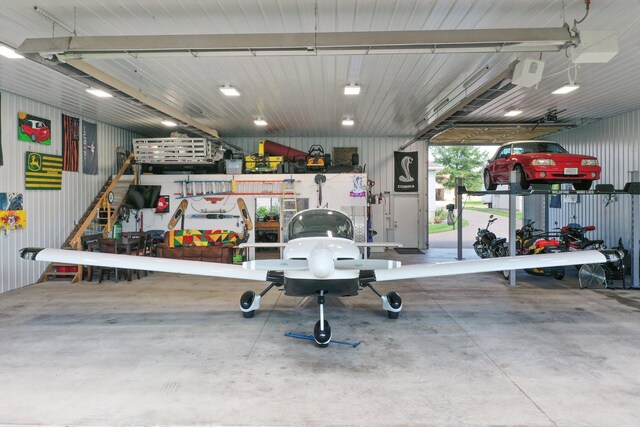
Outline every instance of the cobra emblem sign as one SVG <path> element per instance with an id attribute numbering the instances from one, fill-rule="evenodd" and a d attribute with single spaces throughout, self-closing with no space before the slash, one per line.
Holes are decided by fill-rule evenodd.
<path id="1" fill-rule="evenodd" d="M 412 177 L 409 169 L 409 165 L 413 162 L 413 158 L 409 156 L 404 156 L 401 161 L 401 166 L 403 174 L 403 175 L 399 176 L 399 180 L 403 182 L 412 182 L 414 181 L 414 177 Z"/>
<path id="2" fill-rule="evenodd" d="M 394 192 L 418 192 L 418 152 L 408 152 L 396 151 L 394 154 Z"/>

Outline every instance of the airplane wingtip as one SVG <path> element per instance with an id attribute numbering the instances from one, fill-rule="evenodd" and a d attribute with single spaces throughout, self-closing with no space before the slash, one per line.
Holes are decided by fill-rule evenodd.
<path id="1" fill-rule="evenodd" d="M 29 260 L 36 260 L 36 256 L 37 256 L 39 252 L 43 250 L 43 248 L 35 248 L 32 247 L 28 248 L 23 248 L 19 251 L 21 258 Z"/>

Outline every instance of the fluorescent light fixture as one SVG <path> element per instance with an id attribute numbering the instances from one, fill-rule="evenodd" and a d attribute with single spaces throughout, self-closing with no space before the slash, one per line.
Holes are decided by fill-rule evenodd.
<path id="1" fill-rule="evenodd" d="M 580 85 L 576 84 L 568 84 L 563 86 L 552 92 L 552 94 L 557 94 L 555 95 L 562 94 L 567 94 L 576 90 L 580 88 Z"/>
<path id="2" fill-rule="evenodd" d="M 345 126 L 353 126 L 354 124 L 354 120 L 352 119 L 343 119 L 342 121 L 342 125 Z"/>
<path id="3" fill-rule="evenodd" d="M 89 88 L 85 91 L 95 96 L 103 98 L 113 97 L 113 95 L 105 91 L 99 89 L 93 88 Z"/>
<path id="4" fill-rule="evenodd" d="M 177 123 L 171 120 L 167 119 L 161 121 L 162 124 L 167 127 L 176 127 L 177 125 Z"/>
<path id="5" fill-rule="evenodd" d="M 514 117 L 520 115 L 523 111 L 519 109 L 511 109 L 504 114 L 504 116 L 509 117 Z"/>
<path id="6" fill-rule="evenodd" d="M 18 59 L 23 58 L 25 57 L 21 55 L 16 53 L 14 49 L 8 47 L 3 45 L 0 45 L 0 55 L 10 59 Z"/>
<path id="7" fill-rule="evenodd" d="M 256 126 L 267 126 L 268 123 L 263 119 L 259 117 L 253 121 Z"/>
<path id="8" fill-rule="evenodd" d="M 357 85 L 352 83 L 353 84 L 346 85 L 344 89 L 344 94 L 347 95 L 359 95 L 360 93 L 360 86 Z"/>
<path id="9" fill-rule="evenodd" d="M 233 97 L 241 96 L 237 89 L 232 86 L 228 85 L 224 85 L 226 86 L 222 86 L 218 89 L 226 96 Z"/>

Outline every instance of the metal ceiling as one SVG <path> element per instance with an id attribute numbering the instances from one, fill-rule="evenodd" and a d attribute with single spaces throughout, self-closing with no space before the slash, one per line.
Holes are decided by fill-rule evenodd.
<path id="1" fill-rule="evenodd" d="M 145 94 L 154 97 L 225 136 L 414 136 L 430 102 L 457 78 L 468 76 L 485 66 L 506 66 L 519 56 L 515 54 L 452 54 L 430 55 L 405 53 L 393 55 L 246 57 L 92 59 L 87 62 Z M 41 5 L 52 18 L 47 19 L 24 2 L 4 2 L 0 15 L 0 41 L 16 47 L 28 38 L 72 35 L 51 20 L 61 22 L 70 29 L 75 28 L 78 36 L 286 33 L 341 32 L 556 27 L 584 15 L 583 0 L 564 0 L 565 11 L 558 0 L 517 1 L 505 0 L 397 1 L 351 0 L 296 1 L 292 0 L 219 0 L 215 2 L 162 0 L 96 1 L 49 0 Z M 534 120 L 551 108 L 566 109 L 560 118 L 564 121 L 603 117 L 640 107 L 640 85 L 629 84 L 640 65 L 640 26 L 636 25 L 640 15 L 640 3 L 633 0 L 593 0 L 590 15 L 579 29 L 618 31 L 620 53 L 607 64 L 583 64 L 577 72 L 581 90 L 560 98 L 549 93 L 566 82 L 568 61 L 563 52 L 543 54 L 545 77 L 537 88 L 517 89 L 490 101 L 460 120 L 476 123 L 504 121 L 504 110 L 516 105 L 525 111 L 515 122 Z M 128 101 L 92 99 L 83 86 L 38 65 L 0 59 L 0 88 L 65 108 L 145 134 L 167 133 L 157 127 L 161 117 L 141 110 Z M 352 82 L 362 85 L 362 95 L 348 98 L 342 94 L 343 85 Z M 226 83 L 235 86 L 243 96 L 227 99 L 217 89 Z M 259 115 L 270 123 L 266 130 L 254 127 L 253 118 Z M 345 115 L 355 119 L 355 127 L 343 128 L 339 123 Z"/>

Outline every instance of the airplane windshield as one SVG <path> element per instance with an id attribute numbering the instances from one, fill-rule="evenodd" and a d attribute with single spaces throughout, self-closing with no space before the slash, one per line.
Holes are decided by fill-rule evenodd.
<path id="1" fill-rule="evenodd" d="M 289 240 L 302 237 L 337 237 L 353 239 L 353 225 L 351 219 L 341 212 L 332 210 L 312 210 L 300 212 L 292 218 L 289 224 Z"/>

